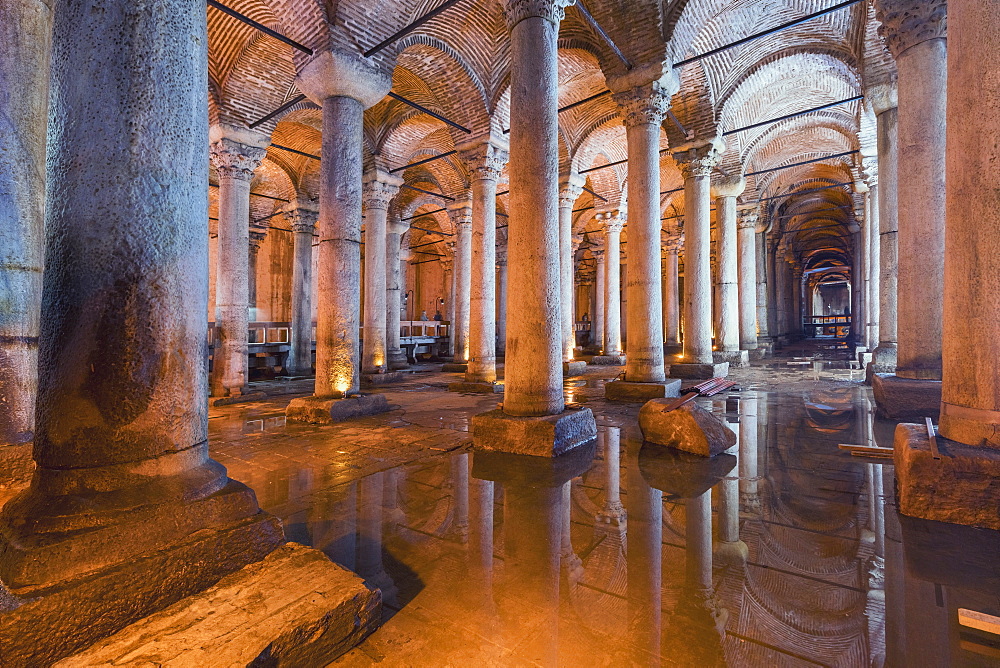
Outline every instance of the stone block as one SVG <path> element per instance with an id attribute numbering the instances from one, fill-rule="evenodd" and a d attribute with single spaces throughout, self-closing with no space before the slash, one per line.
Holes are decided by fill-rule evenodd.
<path id="1" fill-rule="evenodd" d="M 605 384 L 605 397 L 612 401 L 642 403 L 655 398 L 678 397 L 682 382 L 678 379 L 671 379 L 660 383 L 651 382 L 647 383 L 618 380 L 612 381 Z"/>
<path id="2" fill-rule="evenodd" d="M 749 361 L 760 361 L 768 357 L 770 353 L 768 349 L 763 347 L 758 347 L 758 348 L 747 350 L 748 356 Z"/>
<path id="3" fill-rule="evenodd" d="M 919 518 L 1000 530 L 1000 451 L 989 448 L 971 446 L 953 441 L 938 435 L 936 440 L 941 459 L 933 459 L 925 424 L 902 423 L 896 426 L 894 441 L 894 457 L 900 513 Z"/>
<path id="4" fill-rule="evenodd" d="M 265 400 L 268 396 L 262 391 L 258 391 L 234 396 L 223 397 L 212 400 L 212 405 L 215 407 L 219 407 L 227 405 Z"/>
<path id="5" fill-rule="evenodd" d="M 664 357 L 667 357 L 681 355 L 683 352 L 683 345 L 679 343 L 673 344 L 665 343 L 663 347 L 664 351 Z"/>
<path id="6" fill-rule="evenodd" d="M 309 396 L 292 399 L 285 411 L 287 419 L 316 424 L 329 424 L 359 417 L 383 413 L 388 411 L 389 407 L 385 396 L 380 394 L 370 394 L 338 399 L 323 397 Z"/>
<path id="7" fill-rule="evenodd" d="M 626 357 L 623 355 L 596 355 L 592 358 L 590 363 L 594 365 L 615 366 L 623 366 L 626 362 Z"/>
<path id="8" fill-rule="evenodd" d="M 937 422 L 940 410 L 942 381 L 901 378 L 891 374 L 875 373 L 872 377 L 872 388 L 878 414 L 887 418 L 900 421 L 921 421 L 928 416 Z"/>
<path id="9" fill-rule="evenodd" d="M 259 561 L 229 575 L 205 591 L 186 598 L 127 627 L 87 649 L 56 664 L 60 668 L 79 668 L 114 665 L 199 666 L 325 666 L 360 642 L 379 625 L 382 599 L 378 590 L 370 591 L 359 577 L 332 562 L 320 551 L 290 542 Z"/>
<path id="10" fill-rule="evenodd" d="M 493 394 L 503 393 L 504 389 L 504 385 L 499 383 L 475 382 L 460 381 L 448 384 L 448 391 L 460 393 Z"/>
<path id="11" fill-rule="evenodd" d="M 585 372 L 587 364 L 581 360 L 575 360 L 568 362 L 563 362 L 563 373 L 564 377 L 569 377 L 583 375 Z"/>
<path id="12" fill-rule="evenodd" d="M 458 363 L 450 362 L 442 365 L 441 371 L 445 372 L 464 373 L 466 372 L 468 367 L 467 363 Z"/>
<path id="13" fill-rule="evenodd" d="M 700 364 L 690 363 L 676 363 L 668 365 L 667 375 L 672 378 L 705 380 L 718 377 L 727 377 L 729 372 L 729 363 Z"/>
<path id="14" fill-rule="evenodd" d="M 477 415 L 472 418 L 473 446 L 480 450 L 547 457 L 559 456 L 597 437 L 596 424 L 592 411 L 588 408 L 570 409 L 556 415 L 529 417 L 508 416 L 499 409 Z"/>
<path id="15" fill-rule="evenodd" d="M 373 387 L 386 385 L 399 382 L 403 380 L 405 375 L 403 371 L 391 371 L 384 373 L 361 374 L 361 387 Z"/>
<path id="16" fill-rule="evenodd" d="M 745 350 L 740 350 L 736 351 L 713 351 L 713 361 L 715 364 L 728 363 L 731 368 L 742 368 L 749 365 L 749 353 Z"/>
<path id="17" fill-rule="evenodd" d="M 673 400 L 667 399 L 653 399 L 646 403 L 639 411 L 639 425 L 645 441 L 670 447 L 704 457 L 712 457 L 721 453 L 735 445 L 737 438 L 735 433 L 711 413 L 705 410 L 692 401 L 670 412 L 663 412 L 663 408 Z"/>

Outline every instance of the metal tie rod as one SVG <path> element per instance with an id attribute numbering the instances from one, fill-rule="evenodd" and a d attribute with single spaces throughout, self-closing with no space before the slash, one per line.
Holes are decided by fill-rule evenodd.
<path id="1" fill-rule="evenodd" d="M 362 55 L 367 58 L 371 56 L 385 48 L 400 39 L 461 1 L 462 0 L 448 0 L 436 8 L 412 22 L 381 42 L 367 50 Z"/>
<path id="2" fill-rule="evenodd" d="M 781 166 L 756 171 L 745 174 L 746 177 L 783 170 L 836 158 L 849 156 L 859 153 L 858 149 L 850 151 L 834 154 Z"/>
<path id="3" fill-rule="evenodd" d="M 453 150 L 443 153 L 423 159 L 389 170 L 390 175 L 408 168 L 421 165 L 456 154 L 457 150 Z"/>
<path id="4" fill-rule="evenodd" d="M 807 114 L 823 110 L 856 101 L 863 99 L 863 95 L 859 95 L 835 102 L 822 105 L 812 108 L 760 122 L 739 128 L 723 132 L 721 136 L 727 136 L 739 133 L 759 127 L 772 124 Z"/>
<path id="5" fill-rule="evenodd" d="M 414 186 L 404 183 L 401 187 L 430 195 L 444 199 L 450 201 L 455 201 L 455 198 L 439 193 L 427 190 Z"/>
<path id="6" fill-rule="evenodd" d="M 433 111 L 400 95 L 390 91 L 388 96 L 398 101 L 402 102 L 447 124 L 467 134 L 472 134 L 471 130 Z"/>
<path id="7" fill-rule="evenodd" d="M 216 0 L 207 0 L 207 5 L 212 7 L 284 43 L 309 55 L 313 55 L 313 50 L 290 38 L 277 32 L 258 22 L 224 5 Z"/>
<path id="8" fill-rule="evenodd" d="M 301 94 L 293 98 L 265 116 L 250 124 L 248 128 L 253 129 L 266 122 L 290 108 L 306 99 L 305 94 Z"/>

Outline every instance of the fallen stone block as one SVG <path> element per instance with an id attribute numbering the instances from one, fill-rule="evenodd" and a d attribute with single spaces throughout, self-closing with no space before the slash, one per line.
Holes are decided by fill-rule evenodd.
<path id="1" fill-rule="evenodd" d="M 692 402 L 665 413 L 663 409 L 673 399 L 653 399 L 646 403 L 639 412 L 639 424 L 645 440 L 653 443 L 667 446 L 704 457 L 712 457 L 727 450 L 736 444 L 736 434 L 711 413 Z"/>
<path id="2" fill-rule="evenodd" d="M 326 424 L 344 421 L 353 418 L 383 413 L 388 411 L 389 407 L 385 396 L 380 394 L 370 394 L 337 399 L 311 396 L 295 398 L 289 404 L 286 409 L 286 419 L 317 424 Z"/>

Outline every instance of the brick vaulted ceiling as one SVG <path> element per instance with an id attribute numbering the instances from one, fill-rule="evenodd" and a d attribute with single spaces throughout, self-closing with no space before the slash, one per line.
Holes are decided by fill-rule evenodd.
<path id="1" fill-rule="evenodd" d="M 862 2 L 676 69 L 681 85 L 671 104 L 673 112 L 690 137 L 703 138 L 862 94 L 867 86 L 894 78 L 893 64 L 882 45 L 870 0 Z M 462 0 L 373 57 L 392 74 L 394 91 L 472 130 L 468 135 L 390 97 L 365 112 L 365 164 L 392 169 L 451 149 L 470 135 L 501 134 L 508 126 L 509 40 L 498 0 Z M 750 177 L 741 204 L 803 191 L 801 196 L 765 200 L 763 212 L 772 220 L 770 234 L 807 266 L 816 258 L 848 264 L 856 196 L 846 187 L 815 190 L 827 185 L 857 181 L 862 153 L 873 154 L 872 111 L 862 100 L 728 136 L 720 168 L 727 173 L 765 170 L 832 154 L 861 150 L 854 155 Z M 842 0 L 585 0 L 587 9 L 633 65 L 679 61 L 835 5 Z M 246 126 L 298 95 L 293 78 L 305 54 L 209 7 L 209 113 L 212 121 Z M 227 6 L 313 49 L 335 47 L 363 51 L 440 5 L 443 0 L 223 0 Z M 600 166 L 626 158 L 625 132 L 614 100 L 605 95 L 560 114 L 560 168 L 565 172 Z M 572 6 L 560 27 L 559 102 L 565 106 L 606 90 L 605 77 L 623 73 L 624 64 Z M 271 148 L 253 191 L 285 199 L 317 197 L 319 167 L 314 159 Z M 257 129 L 271 134 L 274 143 L 311 154 L 320 153 L 320 113 L 310 102 L 301 102 Z M 592 203 L 616 209 L 622 202 L 626 165 L 588 172 L 588 186 L 608 203 L 585 191 L 577 204 L 576 231 L 595 232 Z M 467 173 L 456 155 L 402 171 L 407 183 L 452 196 L 467 191 Z M 398 197 L 398 205 L 408 216 L 433 211 L 440 202 L 414 191 Z M 661 189 L 668 192 L 682 185 L 679 170 L 667 150 L 661 160 Z M 683 213 L 683 191 L 663 195 L 664 229 L 676 229 L 675 213 Z M 661 148 L 687 140 L 670 118 L 664 122 Z M 420 226 L 449 227 L 446 213 L 429 213 Z M 260 198 L 261 216 L 282 203 Z"/>

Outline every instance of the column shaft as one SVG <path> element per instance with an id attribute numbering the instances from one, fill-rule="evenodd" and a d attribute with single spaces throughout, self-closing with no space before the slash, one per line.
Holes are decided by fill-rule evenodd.
<path id="1" fill-rule="evenodd" d="M 454 330 L 454 356 L 458 362 L 468 362 L 470 353 L 469 344 L 469 335 L 471 304 L 472 252 L 472 227 L 471 210 L 468 204 L 464 204 L 452 212 L 455 228 L 456 241 L 453 272 L 454 288 L 454 311 L 455 315 Z"/>
<path id="2" fill-rule="evenodd" d="M 497 284 L 496 288 L 497 310 L 496 334 L 497 342 L 497 355 L 505 355 L 507 330 L 506 330 L 508 271 L 506 248 L 504 248 L 502 254 L 498 254 L 497 265 Z"/>
<path id="3" fill-rule="evenodd" d="M 575 346 L 575 319 L 573 311 L 574 273 L 574 257 L 572 235 L 572 208 L 582 189 L 575 180 L 583 181 L 579 176 L 571 175 L 561 190 L 559 202 L 559 245 L 560 267 L 560 295 L 563 361 L 573 361 Z"/>
<path id="4" fill-rule="evenodd" d="M 675 346 L 680 343 L 680 313 L 678 263 L 678 250 L 676 246 L 671 246 L 667 249 L 664 267 L 664 284 L 663 307 L 665 330 L 665 344 Z"/>
<path id="5" fill-rule="evenodd" d="M 876 372 L 893 373 L 896 368 L 897 356 L 898 220 L 897 193 L 898 179 L 898 109 L 894 106 L 883 111 L 876 116 L 879 163 L 879 297 L 879 344 L 873 355 L 873 368 Z"/>
<path id="6" fill-rule="evenodd" d="M 879 187 L 877 178 L 869 177 L 868 211 L 870 223 L 865 227 L 868 235 L 868 290 L 867 294 L 868 308 L 868 347 L 873 351 L 878 346 L 880 339 L 880 318 L 881 306 L 879 301 L 880 286 L 879 282 L 880 274 L 880 206 Z"/>
<path id="7" fill-rule="evenodd" d="M 400 327 L 402 304 L 402 296 L 406 290 L 406 263 L 400 258 L 409 256 L 409 249 L 403 250 L 404 234 L 408 228 L 405 223 L 398 222 L 398 213 L 390 216 L 387 229 L 386 252 L 386 280 L 387 284 L 386 303 L 386 340 L 389 369 L 407 368 L 408 364 L 400 343 Z"/>
<path id="8" fill-rule="evenodd" d="M 749 212 L 743 215 L 738 227 L 738 287 L 739 309 L 739 327 L 740 349 L 757 350 L 758 293 L 756 233 L 757 213 Z"/>
<path id="9" fill-rule="evenodd" d="M 388 366 L 388 352 L 386 331 L 387 307 L 387 257 L 388 209 L 403 180 L 378 170 L 365 174 L 362 195 L 366 213 L 364 278 L 365 292 L 363 326 L 362 372 L 368 374 L 384 373 Z"/>
<path id="10" fill-rule="evenodd" d="M 591 344 L 605 350 L 606 312 L 605 306 L 607 290 L 606 286 L 607 280 L 607 271 L 605 254 L 604 250 L 594 250 L 593 254 L 595 258 L 596 268 L 595 291 L 595 308 L 592 319 Z"/>
<path id="11" fill-rule="evenodd" d="M 739 256 L 737 244 L 736 196 L 723 196 L 716 199 L 716 215 L 719 229 L 717 258 L 719 267 L 720 309 L 718 340 L 720 351 L 733 352 L 741 349 L 738 272 Z"/>
<path id="12" fill-rule="evenodd" d="M 617 218 L 608 222 L 605 232 L 605 250 L 606 256 L 605 275 L 604 328 L 605 326 L 604 349 L 604 355 L 618 355 L 622 354 L 621 335 L 621 299 L 620 278 L 621 274 L 620 241 L 621 222 Z"/>
<path id="13" fill-rule="evenodd" d="M 290 373 L 306 375 L 311 373 L 313 365 L 312 342 L 312 245 L 316 212 L 297 208 L 292 214 L 293 246 L 291 336 L 291 351 L 289 357 Z"/>

